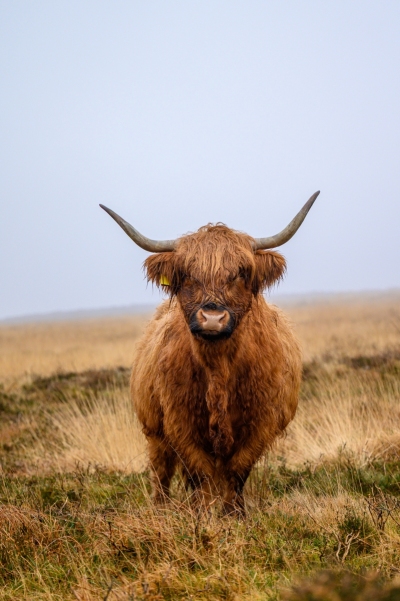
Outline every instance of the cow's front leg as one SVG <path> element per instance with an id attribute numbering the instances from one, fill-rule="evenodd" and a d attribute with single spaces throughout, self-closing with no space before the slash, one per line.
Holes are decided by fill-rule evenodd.
<path id="1" fill-rule="evenodd" d="M 193 489 L 193 494 L 191 498 L 191 502 L 192 508 L 196 511 L 200 513 L 208 511 L 212 503 L 214 497 L 213 492 L 213 486 L 211 481 L 209 477 L 202 475 L 195 474 L 190 477 L 191 484 Z"/>
<path id="2" fill-rule="evenodd" d="M 209 464 L 205 463 L 203 464 L 207 471 L 195 469 L 190 470 L 187 466 L 184 469 L 186 480 L 188 485 L 187 490 L 191 489 L 192 493 L 190 499 L 191 506 L 196 511 L 200 512 L 208 510 L 215 496 L 216 488 L 214 480 L 215 476 L 215 471 Z"/>
<path id="3" fill-rule="evenodd" d="M 257 431 L 252 431 L 249 435 L 247 442 L 230 458 L 226 465 L 227 481 L 226 491 L 224 497 L 224 507 L 226 513 L 238 513 L 244 516 L 245 512 L 243 493 L 244 486 L 253 467 L 262 455 L 268 445 L 262 436 L 258 435 Z"/>
<path id="4" fill-rule="evenodd" d="M 245 506 L 244 502 L 243 489 L 251 469 L 247 469 L 240 472 L 234 472 L 230 471 L 223 500 L 224 513 L 228 515 L 231 514 L 235 514 L 244 517 L 245 515 Z"/>
<path id="5" fill-rule="evenodd" d="M 154 502 L 160 504 L 169 498 L 169 493 L 170 483 L 175 471 L 177 461 L 177 457 L 174 450 L 168 442 L 161 437 L 147 437 L 151 471 L 152 471 L 152 493 Z"/>

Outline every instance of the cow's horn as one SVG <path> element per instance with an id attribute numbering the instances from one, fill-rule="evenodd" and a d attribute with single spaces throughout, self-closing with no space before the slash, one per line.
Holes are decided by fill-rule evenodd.
<path id="1" fill-rule="evenodd" d="M 273 236 L 262 238 L 255 238 L 254 250 L 264 250 L 279 247 L 291 239 L 297 231 L 303 222 L 307 214 L 311 208 L 314 202 L 320 193 L 320 191 L 316 191 L 310 198 L 299 212 L 289 224 L 279 233 Z"/>
<path id="2" fill-rule="evenodd" d="M 113 211 L 105 206 L 101 204 L 99 206 L 109 214 L 135 243 L 142 248 L 150 252 L 170 252 L 175 250 L 176 244 L 176 240 L 152 240 L 142 235 L 132 226 Z"/>

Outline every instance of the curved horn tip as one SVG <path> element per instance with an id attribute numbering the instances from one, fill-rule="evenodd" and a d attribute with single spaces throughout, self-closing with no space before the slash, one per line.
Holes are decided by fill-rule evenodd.
<path id="1" fill-rule="evenodd" d="M 314 203 L 317 199 L 320 194 L 320 190 L 317 190 L 308 200 L 306 203 L 306 207 L 308 205 L 310 205 L 310 209 L 312 207 Z"/>
<path id="2" fill-rule="evenodd" d="M 320 193 L 319 189 L 318 191 L 315 192 L 310 198 L 308 202 L 312 202 L 313 203 L 319 195 Z"/>
<path id="3" fill-rule="evenodd" d="M 291 239 L 300 227 L 316 199 L 321 191 L 317 191 L 311 196 L 302 208 L 287 226 L 282 231 L 275 235 L 265 238 L 255 238 L 254 245 L 253 246 L 254 250 L 265 250 L 278 247 L 284 244 Z"/>
<path id="4" fill-rule="evenodd" d="M 305 204 L 302 210 L 306 209 L 308 213 L 309 209 L 310 210 L 320 193 L 320 191 L 316 191 L 309 199 Z"/>

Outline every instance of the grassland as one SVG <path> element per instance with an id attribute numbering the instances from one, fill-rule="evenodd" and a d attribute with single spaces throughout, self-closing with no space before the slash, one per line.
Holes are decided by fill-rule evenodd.
<path id="1" fill-rule="evenodd" d="M 221 518 L 217 502 L 208 516 L 192 514 L 182 481 L 175 479 L 172 504 L 156 510 L 150 502 L 145 445 L 128 397 L 129 364 L 145 318 L 136 317 L 0 327 L 0 599 L 94 600 L 285 600 L 289 601 L 400 600 L 400 294 L 382 296 L 327 299 L 312 303 L 293 304 L 286 307 L 304 348 L 304 377 L 298 414 L 284 437 L 254 471 L 246 487 L 247 519 Z"/>

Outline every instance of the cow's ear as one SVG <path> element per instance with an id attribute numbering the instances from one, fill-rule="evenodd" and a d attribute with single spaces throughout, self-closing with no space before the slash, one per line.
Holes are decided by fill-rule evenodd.
<path id="1" fill-rule="evenodd" d="M 260 291 L 278 282 L 284 275 L 286 268 L 286 262 L 284 257 L 278 253 L 273 251 L 257 251 L 255 254 L 255 259 L 256 265 L 255 276 L 253 282 L 253 291 L 256 295 Z"/>
<path id="2" fill-rule="evenodd" d="M 146 272 L 148 281 L 152 282 L 169 294 L 175 294 L 178 286 L 179 286 L 179 279 L 176 267 L 176 256 L 174 252 L 168 252 L 164 253 L 158 253 L 150 255 L 144 262 L 144 268 Z"/>

